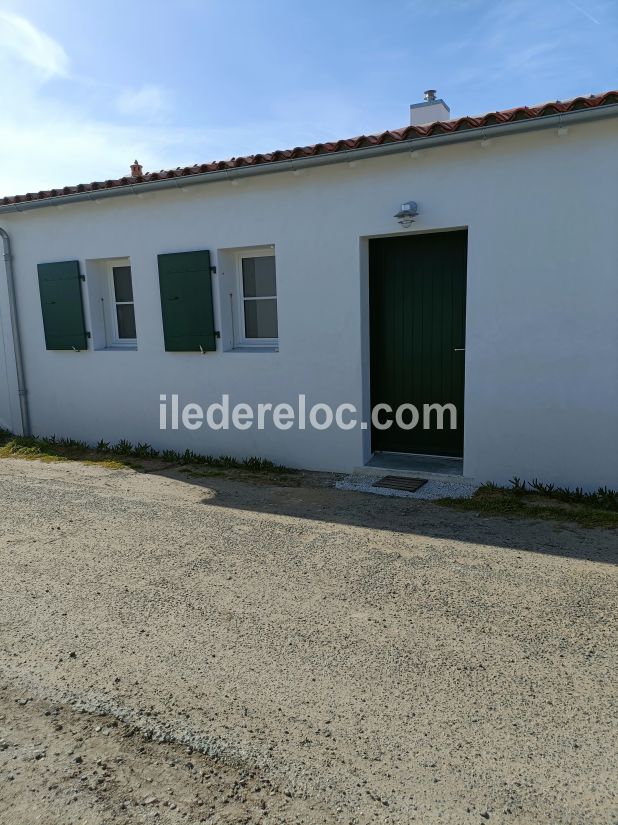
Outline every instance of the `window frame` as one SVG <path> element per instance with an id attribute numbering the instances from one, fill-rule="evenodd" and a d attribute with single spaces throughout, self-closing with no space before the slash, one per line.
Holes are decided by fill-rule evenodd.
<path id="1" fill-rule="evenodd" d="M 129 259 L 115 259 L 107 261 L 107 290 L 109 297 L 109 310 L 106 314 L 108 324 L 112 326 L 109 332 L 109 337 L 106 329 L 106 348 L 137 349 L 137 333 L 135 338 L 120 338 L 118 326 L 117 309 L 117 305 L 132 305 L 135 313 L 135 296 L 133 293 L 133 301 L 117 301 L 116 297 L 114 279 L 114 269 L 128 267 L 131 274 L 131 285 L 133 290 L 133 270 Z"/>
<path id="2" fill-rule="evenodd" d="M 275 349 L 279 347 L 279 337 L 273 338 L 259 338 L 247 337 L 245 326 L 245 301 L 275 300 L 277 309 L 277 328 L 279 324 L 278 308 L 279 310 L 276 254 L 274 246 L 265 248 L 263 247 L 242 249 L 235 253 L 236 285 L 236 298 L 235 305 L 238 333 L 235 337 L 234 346 L 241 348 L 270 348 Z M 242 263 L 245 258 L 273 257 L 275 261 L 275 282 L 276 292 L 274 296 L 245 297 L 244 292 L 243 270 Z"/>

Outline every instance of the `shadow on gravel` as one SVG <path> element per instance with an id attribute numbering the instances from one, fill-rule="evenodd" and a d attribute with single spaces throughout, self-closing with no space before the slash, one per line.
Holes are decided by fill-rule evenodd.
<path id="1" fill-rule="evenodd" d="M 614 530 L 588 529 L 567 523 L 532 519 L 485 516 L 475 513 L 458 512 L 425 501 L 406 498 L 391 498 L 363 493 L 338 490 L 321 482 L 312 481 L 311 476 L 301 477 L 298 486 L 276 486 L 263 480 L 252 481 L 217 477 L 199 478 L 175 475 L 179 480 L 214 491 L 216 495 L 202 500 L 206 506 L 304 519 L 352 527 L 396 532 L 496 547 L 506 550 L 530 552 L 608 564 L 618 564 L 618 532 Z"/>

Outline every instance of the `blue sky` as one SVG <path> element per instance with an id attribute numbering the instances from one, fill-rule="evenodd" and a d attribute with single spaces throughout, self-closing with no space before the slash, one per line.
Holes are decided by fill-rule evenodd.
<path id="1" fill-rule="evenodd" d="M 395 128 L 407 124 L 409 103 L 421 101 L 424 88 L 437 88 L 454 117 L 618 88 L 618 0 L 315 0 L 304 4 L 270 0 L 89 0 L 0 0 L 0 195 L 125 175 L 136 156 L 148 171 Z"/>

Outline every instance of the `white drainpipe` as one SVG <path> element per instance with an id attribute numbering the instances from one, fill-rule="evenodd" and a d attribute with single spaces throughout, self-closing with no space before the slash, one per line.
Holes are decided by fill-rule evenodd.
<path id="1" fill-rule="evenodd" d="M 4 264 L 9 302 L 9 312 L 13 343 L 21 418 L 22 431 L 23 435 L 30 435 L 30 424 L 27 393 L 25 382 L 23 359 L 16 302 L 10 238 L 6 231 L 0 227 L 0 235 L 2 239 Z"/>

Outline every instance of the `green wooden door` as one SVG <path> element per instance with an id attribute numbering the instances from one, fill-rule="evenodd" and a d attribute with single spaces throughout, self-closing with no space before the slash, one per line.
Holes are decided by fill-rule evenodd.
<path id="1" fill-rule="evenodd" d="M 463 456 L 466 270 L 467 252 L 467 231 L 452 232 L 370 240 L 370 277 L 371 393 L 373 407 L 380 403 L 389 404 L 393 411 L 402 404 L 414 404 L 420 415 L 419 423 L 412 429 L 400 428 L 394 421 L 395 416 L 381 415 L 379 420 L 394 419 L 390 429 L 372 428 L 372 450 L 455 456 Z M 423 408 L 432 404 L 453 404 L 456 409 L 456 428 L 451 430 L 451 415 L 445 413 L 442 430 L 437 427 L 437 414 L 431 412 L 429 430 L 423 427 Z M 403 424 L 411 423 L 412 414 L 403 413 Z"/>

